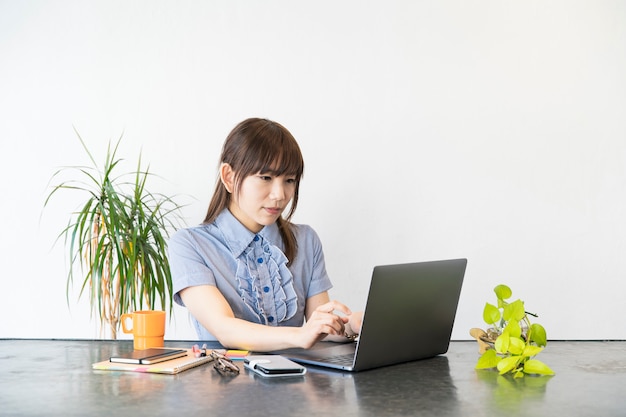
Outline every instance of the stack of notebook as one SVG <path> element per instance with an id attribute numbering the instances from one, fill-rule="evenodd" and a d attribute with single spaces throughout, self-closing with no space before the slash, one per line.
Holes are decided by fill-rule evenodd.
<path id="1" fill-rule="evenodd" d="M 140 360 L 135 363 L 112 362 L 111 359 L 93 364 L 92 367 L 95 370 L 110 371 L 127 371 L 149 373 L 172 374 L 176 374 L 191 368 L 204 364 L 213 360 L 209 351 L 206 356 L 196 357 L 192 349 L 183 349 L 187 353 L 183 356 L 157 363 L 147 364 L 142 364 Z"/>

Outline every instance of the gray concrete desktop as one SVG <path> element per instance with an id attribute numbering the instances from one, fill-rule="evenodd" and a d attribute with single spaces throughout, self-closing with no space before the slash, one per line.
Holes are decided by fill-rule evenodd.
<path id="1" fill-rule="evenodd" d="M 269 379 L 256 376 L 243 369 L 237 377 L 221 377 L 210 364 L 173 375 L 144 374 L 129 372 L 93 371 L 91 364 L 132 348 L 131 341 L 48 340 L 22 340 L 2 339 L 0 343 L 0 415 L 13 416 L 212 416 L 278 416 L 301 415 L 348 416 L 494 416 L 498 415 L 517 416 L 555 415 L 562 416 L 626 416 L 626 342 L 551 342 L 538 358 L 549 364 L 557 374 L 552 377 L 528 377 L 521 380 L 500 377 L 494 372 L 473 370 L 478 354 L 475 342 L 452 342 L 447 354 L 435 358 L 355 373 L 338 372 L 309 367 L 306 376 L 290 379 Z M 194 342 L 166 342 L 167 347 L 190 347 Z"/>

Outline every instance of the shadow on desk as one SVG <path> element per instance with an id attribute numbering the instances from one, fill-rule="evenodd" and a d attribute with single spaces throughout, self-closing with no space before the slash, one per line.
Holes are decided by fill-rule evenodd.
<path id="1" fill-rule="evenodd" d="M 326 370 L 315 367 L 308 367 L 310 376 L 329 374 L 333 374 L 333 378 L 320 379 L 324 381 L 331 381 L 336 384 L 341 383 L 344 394 L 357 404 L 359 410 L 367 410 L 367 415 L 405 415 L 407 410 L 412 410 L 410 414 L 415 416 L 426 415 L 433 416 L 433 410 L 437 410 L 436 414 L 440 416 L 459 415 L 459 405 L 457 400 L 456 389 L 451 377 L 449 364 L 447 356 L 438 356 L 433 358 L 416 361 L 354 373 Z"/>

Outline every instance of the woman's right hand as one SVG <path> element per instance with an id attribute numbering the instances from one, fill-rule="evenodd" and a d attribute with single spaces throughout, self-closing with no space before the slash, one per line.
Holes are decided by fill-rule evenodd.
<path id="1" fill-rule="evenodd" d="M 352 313 L 348 307 L 337 301 L 330 301 L 320 305 L 309 315 L 309 317 L 301 329 L 302 333 L 302 339 L 301 346 L 306 349 L 310 348 L 315 344 L 329 335 L 343 336 L 345 333 L 345 326 L 349 319 L 349 317 Z M 335 312 L 340 312 L 345 315 L 339 315 Z"/>

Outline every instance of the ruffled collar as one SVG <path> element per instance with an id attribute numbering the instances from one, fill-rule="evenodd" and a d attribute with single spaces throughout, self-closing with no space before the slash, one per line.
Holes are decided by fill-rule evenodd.
<path id="1" fill-rule="evenodd" d="M 287 266 L 288 259 L 284 254 L 281 247 L 276 246 L 277 242 L 283 243 L 276 223 L 265 227 L 258 233 L 253 233 L 243 226 L 228 210 L 224 210 L 216 219 L 215 223 L 222 234 L 226 245 L 236 260 L 237 266 L 235 274 L 239 295 L 256 322 L 267 325 L 275 326 L 292 318 L 297 312 L 297 295 L 294 288 L 293 277 Z"/>

